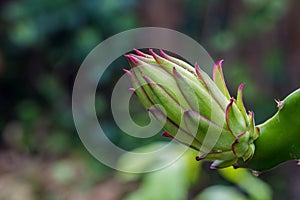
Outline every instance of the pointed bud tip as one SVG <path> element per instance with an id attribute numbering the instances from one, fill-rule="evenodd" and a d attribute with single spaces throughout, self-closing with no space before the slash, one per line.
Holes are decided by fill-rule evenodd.
<path id="1" fill-rule="evenodd" d="M 124 57 L 126 57 L 130 63 L 135 64 L 136 64 L 136 57 L 135 59 L 134 54 L 125 54 Z"/>
<path id="2" fill-rule="evenodd" d="M 215 65 L 221 67 L 223 62 L 225 61 L 222 59 L 218 61 L 217 61 Z"/>
<path id="3" fill-rule="evenodd" d="M 153 50 L 154 49 L 149 49 L 149 53 L 150 53 L 152 57 L 153 55 L 153 57 L 157 62 L 157 58 L 160 56 L 156 54 Z"/>
<path id="4" fill-rule="evenodd" d="M 224 60 L 220 60 L 216 62 L 213 69 L 213 77 L 215 77 L 216 71 L 219 69 L 221 72 L 222 74 L 222 64 Z"/>
<path id="5" fill-rule="evenodd" d="M 127 55 L 123 55 L 128 59 L 130 59 L 128 60 L 134 63 L 143 62 L 140 60 L 141 56 L 142 58 L 143 56 L 132 54 L 125 54 Z"/>
<path id="6" fill-rule="evenodd" d="M 131 92 L 135 93 L 135 89 L 133 88 L 132 88 L 127 89 Z"/>
<path id="7" fill-rule="evenodd" d="M 163 58 L 167 58 L 168 56 L 161 48 L 160 50 L 160 54 Z"/>
<path id="8" fill-rule="evenodd" d="M 246 84 L 244 83 L 243 83 L 239 85 L 238 90 L 242 91 L 244 88 Z"/>
<path id="9" fill-rule="evenodd" d="M 123 56 L 129 59 L 132 57 L 131 54 L 126 54 Z"/>
<path id="10" fill-rule="evenodd" d="M 150 56 L 146 54 L 139 50 L 135 48 L 133 49 L 137 55 L 144 57 L 148 57 Z"/>
<path id="11" fill-rule="evenodd" d="M 160 63 L 160 56 L 156 54 L 153 50 L 154 49 L 149 49 L 149 52 L 153 58 L 154 58 L 157 63 Z"/>
<path id="12" fill-rule="evenodd" d="M 162 135 L 164 137 L 173 138 L 171 139 L 175 138 L 167 132 L 163 132 Z"/>
<path id="13" fill-rule="evenodd" d="M 122 70 L 127 74 L 127 75 L 132 76 L 132 72 L 129 70 L 123 68 Z"/>
<path id="14" fill-rule="evenodd" d="M 216 79 L 216 75 L 219 73 L 221 73 L 222 78 L 223 77 L 222 66 L 222 64 L 224 60 L 220 60 L 216 62 L 213 69 L 213 78 L 214 82 Z"/>
<path id="15" fill-rule="evenodd" d="M 153 49 L 152 50 L 150 47 L 149 52 L 154 58 L 155 51 L 154 53 Z"/>
<path id="16" fill-rule="evenodd" d="M 169 134 L 167 132 L 163 132 L 161 135 L 165 137 L 168 137 Z"/>

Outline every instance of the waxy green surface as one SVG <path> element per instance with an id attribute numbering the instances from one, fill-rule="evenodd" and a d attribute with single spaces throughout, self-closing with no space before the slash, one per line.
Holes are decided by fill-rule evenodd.
<path id="1" fill-rule="evenodd" d="M 282 163 L 291 160 L 300 160 L 300 88 L 292 93 L 283 100 L 278 103 L 278 112 L 271 118 L 262 124 L 257 126 L 260 128 L 260 137 L 254 142 L 255 146 L 255 152 L 253 158 L 247 163 L 246 163 L 245 167 L 258 171 L 264 171 L 269 170 Z"/>

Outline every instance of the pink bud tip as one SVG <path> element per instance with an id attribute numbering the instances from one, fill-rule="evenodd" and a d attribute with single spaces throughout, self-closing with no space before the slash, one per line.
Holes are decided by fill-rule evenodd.
<path id="1" fill-rule="evenodd" d="M 213 70 L 213 79 L 215 82 L 216 78 L 216 74 L 218 70 L 221 72 L 222 76 L 223 76 L 222 68 L 222 64 L 224 60 L 219 60 L 219 61 L 215 63 Z"/>
<path id="2" fill-rule="evenodd" d="M 131 75 L 132 75 L 131 71 L 130 71 L 126 69 L 122 69 L 126 74 Z"/>
<path id="3" fill-rule="evenodd" d="M 243 90 L 246 84 L 244 83 L 240 84 L 240 85 L 238 89 L 239 90 Z"/>
<path id="4" fill-rule="evenodd" d="M 216 65 L 221 66 L 224 61 L 223 59 L 221 61 L 220 59 L 217 63 L 216 61 Z"/>
<path id="5" fill-rule="evenodd" d="M 149 49 L 149 53 L 153 56 L 154 59 L 157 59 L 158 55 L 152 50 L 154 49 Z"/>
<path id="6" fill-rule="evenodd" d="M 173 140 L 174 137 L 168 133 L 167 132 L 163 132 L 162 135 L 164 137 L 172 138 Z"/>
<path id="7" fill-rule="evenodd" d="M 151 49 L 149 49 L 149 52 L 156 61 L 157 63 L 161 63 L 162 61 L 161 60 L 162 58 L 158 55 Z"/>
<path id="8" fill-rule="evenodd" d="M 149 49 L 149 53 L 152 55 L 155 54 L 153 50 L 154 49 Z"/>
<path id="9" fill-rule="evenodd" d="M 150 57 L 150 56 L 137 49 L 133 48 L 135 49 L 133 49 L 137 55 L 144 57 Z"/>
<path id="10" fill-rule="evenodd" d="M 134 88 L 130 88 L 128 89 L 129 91 L 134 93 L 135 91 L 135 89 Z"/>
<path id="11" fill-rule="evenodd" d="M 132 55 L 128 54 L 127 54 L 125 55 L 124 55 L 130 62 L 135 63 L 134 57 Z"/>
<path id="12" fill-rule="evenodd" d="M 152 50 L 154 49 L 149 49 L 149 54 L 150 52 L 151 56 L 153 56 L 154 59 L 156 59 L 158 55 Z"/>
<path id="13" fill-rule="evenodd" d="M 160 53 L 163 58 L 167 58 L 169 56 L 162 50 L 160 50 Z"/>

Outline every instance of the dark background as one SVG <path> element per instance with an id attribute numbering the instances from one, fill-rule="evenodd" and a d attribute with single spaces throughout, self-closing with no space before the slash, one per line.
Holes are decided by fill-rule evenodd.
<path id="1" fill-rule="evenodd" d="M 247 108 L 255 112 L 257 125 L 276 113 L 276 105 L 273 99 L 281 99 L 300 86 L 300 2 L 296 0 L 283 1 L 279 0 L 211 0 L 207 1 L 187 0 L 88 0 L 24 0 L 22 1 L 0 1 L 0 8 L 0 124 L 0 199 L 99 199 L 108 200 L 121 199 L 135 191 L 143 184 L 143 175 L 137 181 L 125 182 L 118 179 L 115 171 L 103 166 L 88 153 L 81 143 L 74 127 L 71 110 L 71 98 L 73 82 L 80 65 L 87 54 L 99 43 L 109 37 L 122 31 L 143 26 L 153 26 L 169 28 L 179 31 L 197 40 L 210 54 L 214 60 L 225 59 L 223 68 L 230 91 L 234 96 L 239 83 L 246 82 L 245 99 Z M 102 116 L 101 123 L 106 127 L 108 136 L 117 144 L 130 149 L 158 140 L 157 138 L 137 144 L 120 132 L 112 121 L 110 111 L 110 97 L 113 85 L 119 76 L 123 73 L 120 66 L 128 66 L 126 58 L 119 58 L 107 71 L 101 81 L 103 88 L 96 98 L 97 113 Z M 299 198 L 300 174 L 299 169 L 293 161 L 261 175 L 261 179 L 268 183 L 272 190 L 274 199 L 295 199 Z M 204 164 L 201 169 L 211 177 L 209 183 L 200 180 L 188 190 L 187 198 L 191 199 L 209 185 L 230 184 L 216 172 L 208 169 L 208 165 Z"/>

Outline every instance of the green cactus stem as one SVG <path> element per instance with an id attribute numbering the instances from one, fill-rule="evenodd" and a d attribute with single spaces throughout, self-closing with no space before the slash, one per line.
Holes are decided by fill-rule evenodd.
<path id="1" fill-rule="evenodd" d="M 300 159 L 300 88 L 289 95 L 282 101 L 277 101 L 278 106 L 278 112 L 271 118 L 262 124 L 257 126 L 260 128 L 260 136 L 254 143 L 255 147 L 255 151 L 254 155 L 251 160 L 247 163 L 241 162 L 240 165 L 257 171 L 264 171 L 269 170 L 282 163 L 291 160 L 296 160 L 296 161 Z"/>

